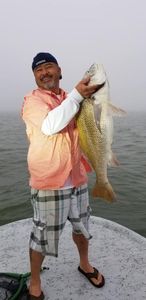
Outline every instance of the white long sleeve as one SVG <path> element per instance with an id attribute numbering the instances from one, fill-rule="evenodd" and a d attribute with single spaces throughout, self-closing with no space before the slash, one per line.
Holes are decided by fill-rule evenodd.
<path id="1" fill-rule="evenodd" d="M 70 94 L 68 94 L 67 98 L 57 107 L 50 111 L 47 116 L 44 120 L 42 124 L 41 130 L 46 136 L 52 135 L 60 131 L 67 126 L 72 119 L 78 111 L 79 109 L 80 103 L 83 99 L 83 98 L 78 91 L 74 88 Z"/>

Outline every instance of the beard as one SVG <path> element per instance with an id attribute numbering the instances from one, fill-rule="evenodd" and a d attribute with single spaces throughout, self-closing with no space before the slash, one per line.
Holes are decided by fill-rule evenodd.
<path id="1" fill-rule="evenodd" d="M 42 78 L 41 79 L 41 87 L 47 90 L 53 90 L 57 88 L 58 86 L 59 79 L 58 77 L 54 78 L 53 76 L 46 76 Z M 45 80 L 46 78 L 46 82 Z M 48 78 L 48 82 L 47 80 Z"/>
<path id="2" fill-rule="evenodd" d="M 43 83 L 43 85 L 46 90 L 50 90 L 54 88 L 56 88 L 56 84 L 54 80 L 52 80 L 49 82 Z"/>

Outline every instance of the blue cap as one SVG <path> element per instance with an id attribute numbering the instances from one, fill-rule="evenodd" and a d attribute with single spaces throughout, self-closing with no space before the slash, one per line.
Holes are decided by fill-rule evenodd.
<path id="1" fill-rule="evenodd" d="M 52 54 L 48 53 L 40 52 L 42 53 L 38 53 L 33 59 L 32 66 L 32 70 L 33 70 L 38 66 L 41 64 L 49 62 L 52 62 L 58 65 L 58 63 L 56 59 Z"/>

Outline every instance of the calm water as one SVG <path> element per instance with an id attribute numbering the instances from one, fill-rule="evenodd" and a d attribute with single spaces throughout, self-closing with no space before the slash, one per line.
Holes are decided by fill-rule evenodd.
<path id="1" fill-rule="evenodd" d="M 101 217 L 117 222 L 137 232 L 146 237 L 146 112 L 144 113 L 128 113 L 127 117 L 114 119 L 114 125 L 115 129 L 114 134 L 114 141 L 113 148 L 121 164 L 120 167 L 113 168 L 108 170 L 109 178 L 118 196 L 118 201 L 113 204 L 109 204 L 102 200 L 95 200 L 91 199 L 90 203 L 92 208 L 92 214 Z M 26 159 L 27 151 L 27 141 L 25 135 L 25 129 L 18 113 L 4 113 L 0 115 L 0 200 L 0 225 L 24 218 L 32 217 L 32 211 L 29 198 L 28 176 Z M 91 189 L 95 180 L 94 174 L 89 176 L 89 188 Z"/>

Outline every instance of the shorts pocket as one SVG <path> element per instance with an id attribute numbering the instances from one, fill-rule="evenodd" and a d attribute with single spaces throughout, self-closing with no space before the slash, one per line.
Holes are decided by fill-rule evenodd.
<path id="1" fill-rule="evenodd" d="M 33 209 L 33 220 L 34 226 L 38 228 L 38 229 L 42 231 L 43 230 L 45 229 L 47 225 L 46 224 L 46 214 L 45 203 L 41 202 L 39 202 L 38 192 L 36 189 L 36 191 L 33 195 L 32 193 L 31 202 Z"/>

